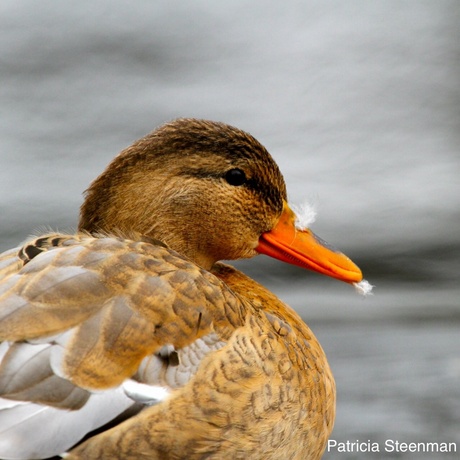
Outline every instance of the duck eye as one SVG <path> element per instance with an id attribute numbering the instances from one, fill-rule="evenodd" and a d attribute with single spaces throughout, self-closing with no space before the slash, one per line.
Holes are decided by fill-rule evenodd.
<path id="1" fill-rule="evenodd" d="M 247 179 L 244 171 L 238 168 L 234 168 L 236 169 L 231 169 L 225 174 L 225 178 L 226 180 L 230 185 L 237 186 L 243 185 L 246 181 Z"/>

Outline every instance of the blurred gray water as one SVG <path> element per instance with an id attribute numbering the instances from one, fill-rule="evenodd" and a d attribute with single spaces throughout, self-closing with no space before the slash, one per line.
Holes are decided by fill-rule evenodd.
<path id="1" fill-rule="evenodd" d="M 115 1 L 78 2 L 1 0 L 0 11 L 0 250 L 7 249 L 46 226 L 61 230 L 75 227 L 82 191 L 117 152 L 164 121 L 184 115 L 226 121 L 252 133 L 270 150 L 284 173 L 292 202 L 313 201 L 319 213 L 313 230 L 345 252 L 360 265 L 369 281 L 377 286 L 373 298 L 362 299 L 348 286 L 263 258 L 239 263 L 240 267 L 272 289 L 301 313 L 319 338 L 328 355 L 338 385 L 338 413 L 333 438 L 339 441 L 456 441 L 460 452 L 460 295 L 460 153 L 460 3 L 456 1 L 283 1 L 183 2 L 172 0 L 127 2 Z M 393 458 L 388 454 L 327 454 L 325 458 Z M 398 457 L 419 458 L 420 454 L 402 454 Z"/>

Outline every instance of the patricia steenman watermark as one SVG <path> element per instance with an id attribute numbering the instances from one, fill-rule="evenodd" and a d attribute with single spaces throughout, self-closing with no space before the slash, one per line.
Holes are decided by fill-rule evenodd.
<path id="1" fill-rule="evenodd" d="M 327 446 L 327 452 L 350 453 L 379 453 L 383 452 L 392 453 L 456 453 L 458 447 L 456 442 L 419 442 L 401 441 L 393 439 L 388 439 L 383 442 L 377 442 L 368 440 L 364 441 L 357 440 L 355 441 L 339 441 L 329 438 Z"/>

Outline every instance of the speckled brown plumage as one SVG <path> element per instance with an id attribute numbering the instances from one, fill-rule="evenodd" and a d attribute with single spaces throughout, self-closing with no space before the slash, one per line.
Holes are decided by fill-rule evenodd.
<path id="1" fill-rule="evenodd" d="M 261 295 L 244 310 L 245 321 L 234 330 L 228 345 L 203 361 L 200 369 L 186 388 L 182 388 L 164 403 L 147 409 L 120 427 L 107 432 L 78 448 L 69 458 L 108 458 L 201 459 L 268 458 L 291 459 L 319 458 L 333 425 L 335 410 L 335 386 L 322 349 L 310 330 L 293 311 L 256 283 L 230 267 L 219 265 L 214 272 L 237 292 L 257 291 Z"/>
<path id="2" fill-rule="evenodd" d="M 6 428 L 0 428 L 0 457 L 5 458 L 44 458 L 68 450 L 95 427 L 100 431 L 72 449 L 67 459 L 320 459 L 335 419 L 335 384 L 324 353 L 310 329 L 292 309 L 262 286 L 219 260 L 250 257 L 260 252 L 303 266 L 310 266 L 316 246 L 322 251 L 318 263 L 322 272 L 350 282 L 362 279 L 359 270 L 345 256 L 322 246 L 320 241 L 307 230 L 295 229 L 295 216 L 287 206 L 284 180 L 270 155 L 252 136 L 226 125 L 207 121 L 182 119 L 165 125 L 123 151 L 88 189 L 77 234 L 43 234 L 0 256 L 0 348 L 0 418 Z M 238 180 L 233 185 L 227 172 L 236 168 Z M 122 413 L 127 420 L 113 423 Z M 306 244 L 296 242 L 298 238 L 307 238 Z M 306 259 L 301 253 L 312 247 Z M 101 429 L 107 422 L 115 426 Z"/>

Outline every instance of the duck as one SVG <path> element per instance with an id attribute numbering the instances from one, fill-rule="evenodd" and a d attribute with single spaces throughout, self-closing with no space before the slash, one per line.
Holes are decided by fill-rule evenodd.
<path id="1" fill-rule="evenodd" d="M 267 289 L 226 262 L 262 254 L 360 287 L 364 282 L 361 270 L 347 257 L 302 225 L 289 205 L 284 178 L 270 153 L 252 135 L 222 122 L 183 118 L 166 123 L 120 152 L 86 191 L 76 232 L 51 232 L 34 237 L 0 255 L 0 459 L 64 458 L 68 459 L 293 459 L 320 459 L 334 425 L 336 396 L 334 379 L 324 352 L 315 335 L 296 312 Z"/>

